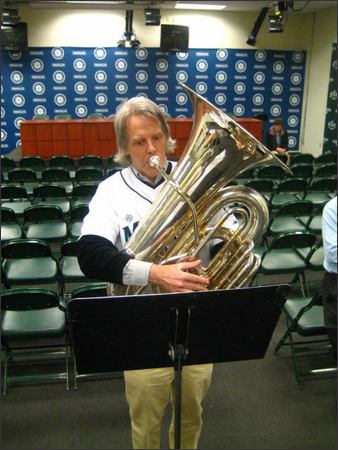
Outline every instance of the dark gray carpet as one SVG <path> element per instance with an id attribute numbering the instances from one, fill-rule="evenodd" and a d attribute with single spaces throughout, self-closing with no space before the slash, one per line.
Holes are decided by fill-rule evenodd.
<path id="1" fill-rule="evenodd" d="M 288 349 L 282 348 L 276 358 L 271 351 L 284 330 L 284 317 L 281 316 L 264 359 L 232 363 L 215 364 L 213 382 L 204 403 L 204 423 L 199 447 L 207 449 L 336 449 L 336 380 L 332 378 L 305 381 L 303 390 L 298 388 L 295 381 Z M 2 398 L 2 449 L 119 449 L 131 447 L 128 407 L 125 400 L 123 379 L 88 379 L 79 381 L 79 389 L 66 392 L 64 383 L 42 383 L 38 385 L 14 385 L 9 387 L 7 396 Z M 163 424 L 162 448 L 167 448 L 167 431 L 169 420 L 168 413 Z M 334 363 L 333 357 L 329 354 L 322 363 Z M 319 364 L 314 358 L 308 363 Z"/>

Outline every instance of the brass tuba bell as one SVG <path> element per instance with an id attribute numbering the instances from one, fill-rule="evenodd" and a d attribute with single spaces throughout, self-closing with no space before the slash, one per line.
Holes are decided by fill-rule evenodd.
<path id="1" fill-rule="evenodd" d="M 254 246 L 259 244 L 269 220 L 269 213 L 265 199 L 256 191 L 248 187 L 227 185 L 242 172 L 259 164 L 270 162 L 284 168 L 287 172 L 292 173 L 288 167 L 247 131 L 232 119 L 190 88 L 182 84 L 183 89 L 189 94 L 193 106 L 194 118 L 192 130 L 186 147 L 178 163 L 169 178 L 160 165 L 158 156 L 153 157 L 151 162 L 165 178 L 166 182 L 147 214 L 139 224 L 126 246 L 124 250 L 135 258 L 159 264 L 173 263 L 183 258 L 197 258 L 211 242 L 218 242 L 219 249 L 207 265 L 203 266 L 200 273 L 209 278 L 209 290 L 242 287 L 260 267 L 260 257 L 254 253 Z M 234 232 L 223 224 L 232 213 L 238 218 L 240 225 Z M 145 289 L 129 286 L 126 294 L 140 293 Z"/>

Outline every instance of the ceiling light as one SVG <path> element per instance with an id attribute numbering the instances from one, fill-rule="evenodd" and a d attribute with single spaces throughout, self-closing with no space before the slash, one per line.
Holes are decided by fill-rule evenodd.
<path id="1" fill-rule="evenodd" d="M 211 4 L 207 2 L 201 3 L 181 2 L 177 2 L 175 6 L 175 9 L 187 9 L 208 10 L 222 10 L 226 8 L 226 5 L 219 4 L 219 2 L 214 4 Z"/>

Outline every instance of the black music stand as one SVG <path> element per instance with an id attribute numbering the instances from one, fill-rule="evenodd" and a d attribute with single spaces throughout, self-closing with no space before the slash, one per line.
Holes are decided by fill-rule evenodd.
<path id="1" fill-rule="evenodd" d="M 86 298 L 77 298 L 69 300 L 69 315 L 77 372 L 82 374 L 165 367 L 175 367 L 175 448 L 180 448 L 181 386 L 181 373 L 183 365 L 223 362 L 263 358 L 291 286 L 285 284 L 257 287 L 211 291 L 185 293 Z"/>

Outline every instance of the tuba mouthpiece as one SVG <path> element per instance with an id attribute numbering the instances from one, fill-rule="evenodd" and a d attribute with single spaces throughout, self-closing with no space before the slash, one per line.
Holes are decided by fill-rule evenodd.
<path id="1" fill-rule="evenodd" d="M 149 164 L 151 167 L 155 167 L 157 168 L 161 167 L 160 164 L 160 157 L 156 155 L 152 156 L 151 156 L 149 160 Z"/>

